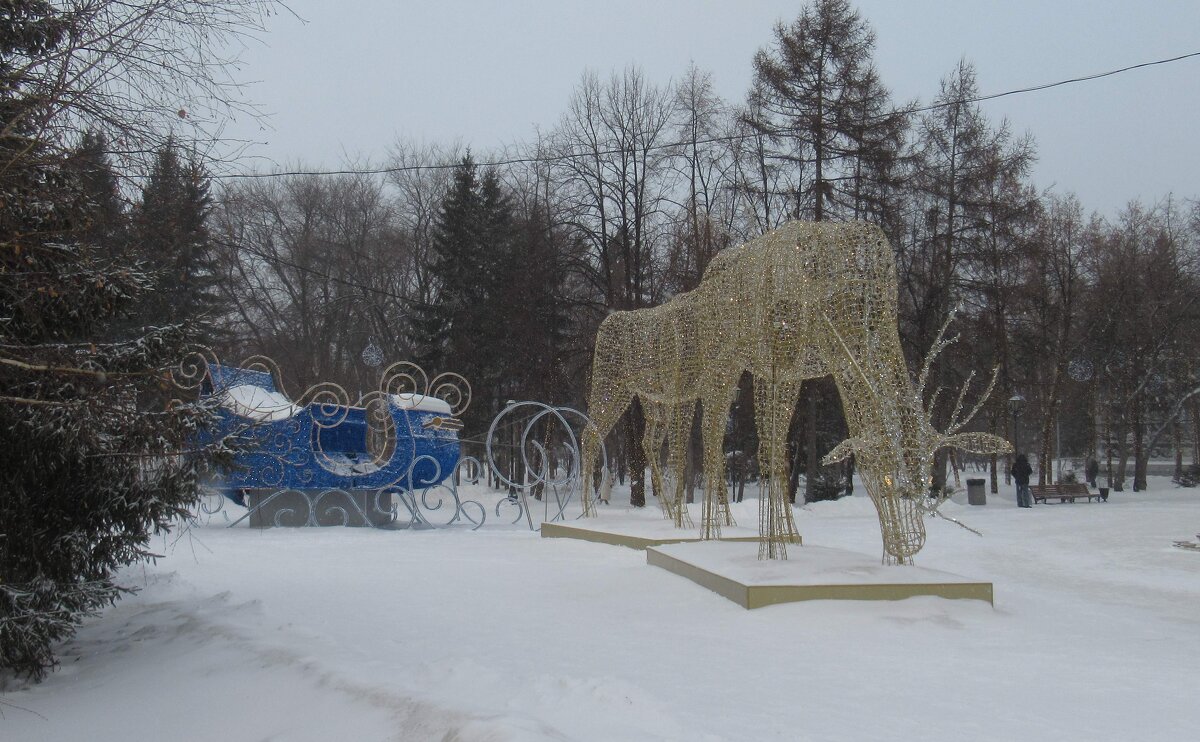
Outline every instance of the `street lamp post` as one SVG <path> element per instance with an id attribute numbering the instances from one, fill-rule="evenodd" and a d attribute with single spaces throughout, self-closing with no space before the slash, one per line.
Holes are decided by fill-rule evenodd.
<path id="1" fill-rule="evenodd" d="M 1014 451 L 1019 453 L 1021 449 L 1020 442 L 1020 437 L 1019 418 L 1023 407 L 1026 401 L 1024 397 L 1016 392 L 1008 401 L 1008 405 L 1012 416 L 1013 426 L 1013 441 Z"/>
<path id="2" fill-rule="evenodd" d="M 1007 485 L 1010 481 L 1010 476 L 1012 465 L 1015 461 L 1015 455 L 1020 452 L 1020 440 L 1019 417 L 1022 409 L 1025 403 L 1024 397 L 1019 392 L 1014 394 L 1007 401 L 1008 406 L 1012 417 L 1012 425 L 1014 457 L 1010 460 L 1005 479 Z"/>

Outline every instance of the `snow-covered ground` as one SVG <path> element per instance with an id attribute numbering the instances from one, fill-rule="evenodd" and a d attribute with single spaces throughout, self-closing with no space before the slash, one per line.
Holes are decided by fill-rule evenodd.
<path id="1" fill-rule="evenodd" d="M 1109 502 L 1016 508 L 1010 487 L 981 507 L 949 502 L 943 510 L 985 534 L 981 538 L 946 521 L 933 520 L 918 564 L 995 582 L 995 604 L 923 598 L 894 602 L 808 602 L 747 611 L 703 588 L 645 563 L 644 553 L 618 547 L 550 538 L 492 520 L 479 531 L 394 532 L 362 529 L 224 529 L 220 518 L 157 544 L 166 558 L 123 574 L 142 591 L 87 623 L 61 651 L 62 667 L 41 684 L 0 694 L 0 739 L 5 740 L 586 740 L 1162 740 L 1194 737 L 1200 725 L 1196 694 L 1200 657 L 1200 554 L 1170 546 L 1200 532 L 1200 490 L 1175 489 L 1166 479 L 1153 479 L 1149 493 L 1113 493 Z M 865 496 L 800 508 L 796 516 L 806 543 L 879 554 L 878 520 Z M 740 523 L 756 523 L 755 500 L 735 506 Z"/>

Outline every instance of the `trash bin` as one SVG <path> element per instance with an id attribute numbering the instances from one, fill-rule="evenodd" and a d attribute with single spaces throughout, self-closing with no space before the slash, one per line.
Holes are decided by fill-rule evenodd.
<path id="1" fill-rule="evenodd" d="M 985 479 L 966 479 L 967 487 L 968 505 L 986 505 Z"/>

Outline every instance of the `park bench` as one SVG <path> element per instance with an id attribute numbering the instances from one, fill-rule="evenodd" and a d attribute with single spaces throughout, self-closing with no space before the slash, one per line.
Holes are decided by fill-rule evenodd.
<path id="1" fill-rule="evenodd" d="M 1061 484 L 1029 485 L 1034 503 L 1041 502 L 1047 505 L 1049 500 L 1056 499 L 1061 503 L 1070 502 L 1085 498 L 1090 502 L 1094 499 L 1098 501 L 1107 501 L 1107 492 L 1091 492 L 1085 483 L 1059 483 Z"/>

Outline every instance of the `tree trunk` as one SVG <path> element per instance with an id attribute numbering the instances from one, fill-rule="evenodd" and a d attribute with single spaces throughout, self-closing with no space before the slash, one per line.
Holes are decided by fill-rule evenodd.
<path id="1" fill-rule="evenodd" d="M 514 473 L 510 478 L 514 482 L 524 486 L 528 484 L 528 473 L 525 468 L 523 459 L 520 454 L 521 441 L 516 427 L 511 428 L 512 436 L 512 446 L 510 449 L 510 455 L 513 461 Z M 517 496 L 517 487 L 510 487 L 509 492 L 509 496 Z"/>
<path id="2" fill-rule="evenodd" d="M 1104 421 L 1104 439 L 1106 463 L 1106 477 L 1108 487 L 1114 491 L 1120 491 L 1114 484 L 1113 457 L 1112 426 L 1110 414 L 1106 414 Z"/>
<path id="3" fill-rule="evenodd" d="M 994 453 L 989 456 L 988 466 L 991 494 L 998 494 L 998 456 Z M 998 416 L 993 416 L 991 420 L 991 432 L 997 435 L 1001 432 L 998 429 Z"/>
<path id="4" fill-rule="evenodd" d="M 555 462 L 551 453 L 553 450 L 550 439 L 549 425 L 544 421 L 538 424 L 542 427 L 542 450 L 548 453 L 546 460 L 535 460 L 535 466 L 538 461 L 545 467 L 542 481 L 540 481 L 532 487 L 532 492 L 535 500 L 539 502 L 543 499 L 546 478 L 555 478 Z"/>
<path id="5" fill-rule="evenodd" d="M 624 485 L 629 471 L 627 453 L 627 444 L 630 426 L 629 413 L 627 412 L 624 421 L 624 435 L 619 435 L 615 436 L 614 447 L 616 455 L 616 473 L 617 481 L 620 485 Z"/>
<path id="6" fill-rule="evenodd" d="M 1114 431 L 1115 437 L 1115 444 L 1118 461 L 1112 489 L 1117 492 L 1123 492 L 1126 475 L 1128 459 L 1127 427 L 1124 418 L 1118 421 Z"/>
<path id="7" fill-rule="evenodd" d="M 1200 400 L 1193 399 L 1192 404 L 1192 417 L 1193 423 L 1192 427 L 1193 435 L 1192 462 L 1195 465 L 1200 465 Z"/>
<path id="8" fill-rule="evenodd" d="M 1133 421 L 1134 443 L 1134 460 L 1135 464 L 1133 488 L 1134 492 L 1146 490 L 1146 474 L 1149 451 L 1145 450 L 1144 443 L 1145 427 L 1143 423 L 1141 405 L 1139 401 L 1136 407 Z"/>
<path id="9" fill-rule="evenodd" d="M 1101 425 L 1098 402 L 1096 374 L 1093 375 L 1089 390 L 1089 406 L 1088 415 L 1089 419 L 1088 450 L 1091 456 L 1096 457 L 1100 456 L 1100 445 Z"/>
<path id="10" fill-rule="evenodd" d="M 947 485 L 948 453 L 948 449 L 942 449 L 934 454 L 931 490 L 939 493 L 944 492 Z"/>
<path id="11" fill-rule="evenodd" d="M 1173 479 L 1177 481 L 1183 476 L 1183 452 L 1182 429 L 1177 417 L 1172 424 L 1172 439 L 1175 456 Z"/>
<path id="12" fill-rule="evenodd" d="M 1038 454 L 1039 465 L 1038 484 L 1052 484 L 1054 470 L 1053 465 L 1053 457 L 1054 455 L 1052 438 L 1043 429 Z"/>

